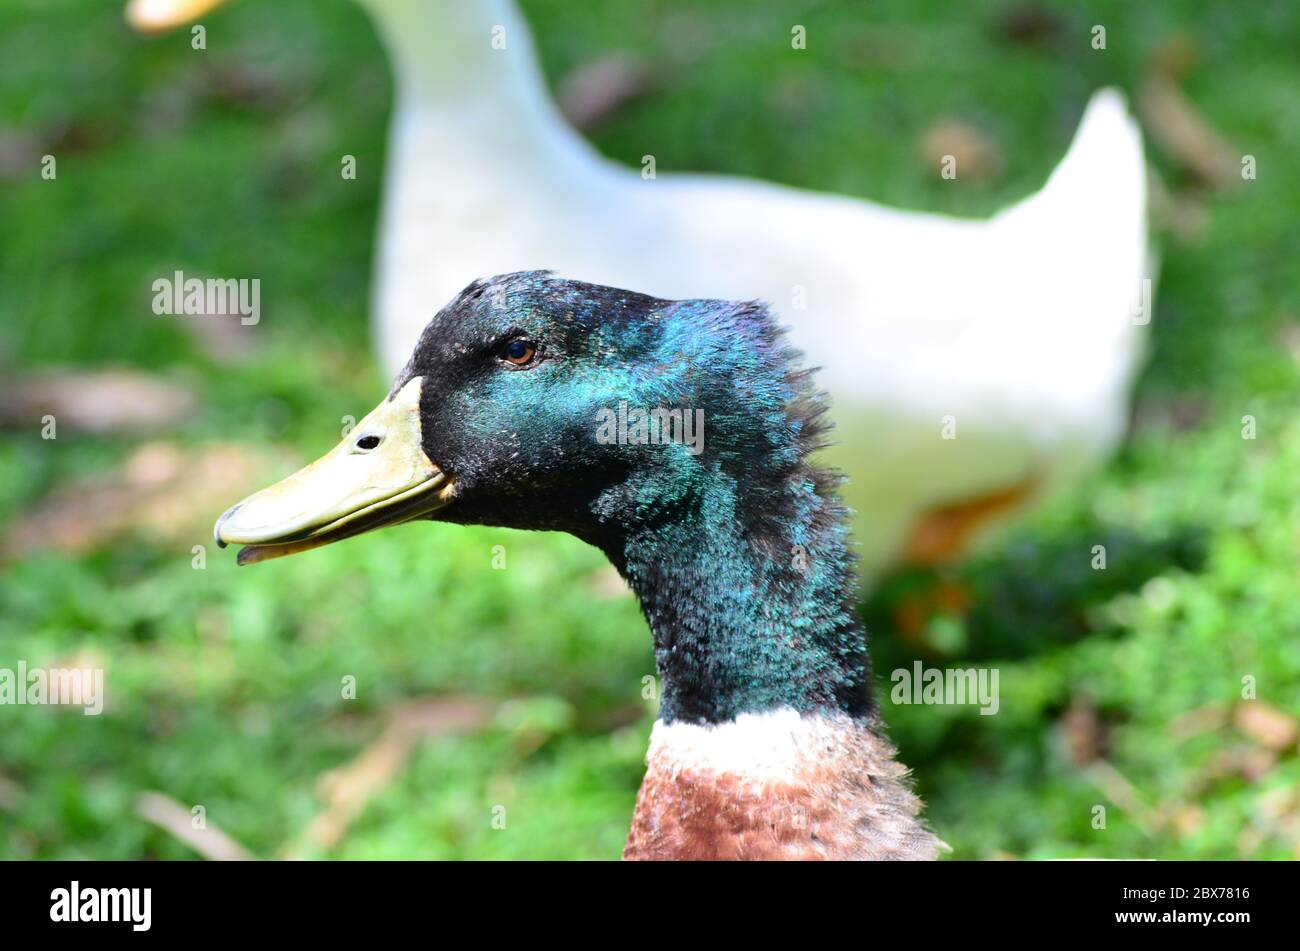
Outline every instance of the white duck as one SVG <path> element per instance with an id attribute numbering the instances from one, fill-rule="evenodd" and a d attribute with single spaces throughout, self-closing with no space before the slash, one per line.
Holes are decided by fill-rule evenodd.
<path id="1" fill-rule="evenodd" d="M 762 298 L 774 306 L 831 395 L 839 442 L 828 454 L 849 477 L 845 498 L 855 508 L 862 569 L 868 578 L 900 559 L 939 560 L 957 554 L 986 524 L 1106 456 L 1123 431 L 1128 391 L 1149 313 L 1144 161 L 1140 135 L 1119 93 L 1103 89 L 1090 101 L 1072 145 L 1041 191 L 984 221 L 889 209 L 866 201 L 722 175 L 659 173 L 654 178 L 603 157 L 564 122 L 546 90 L 526 23 L 511 0 L 358 0 L 372 15 L 393 60 L 396 84 L 373 300 L 378 346 L 389 373 L 401 367 L 434 306 L 477 277 L 534 268 L 665 297 Z M 133 0 L 128 14 L 138 26 L 156 30 L 215 5 L 214 0 Z"/>

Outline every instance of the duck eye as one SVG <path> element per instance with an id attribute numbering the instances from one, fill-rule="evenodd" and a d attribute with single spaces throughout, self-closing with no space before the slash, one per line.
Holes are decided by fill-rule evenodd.
<path id="1" fill-rule="evenodd" d="M 379 445 L 381 440 L 379 436 L 371 434 L 367 434 L 359 438 L 355 444 L 358 449 L 365 450 L 370 450 L 375 448 Z"/>
<path id="2" fill-rule="evenodd" d="M 508 342 L 503 349 L 502 358 L 513 365 L 520 366 L 528 364 L 536 354 L 536 346 L 527 340 L 521 338 L 517 338 Z"/>

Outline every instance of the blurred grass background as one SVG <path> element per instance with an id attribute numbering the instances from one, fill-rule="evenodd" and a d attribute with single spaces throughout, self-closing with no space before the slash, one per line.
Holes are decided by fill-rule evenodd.
<path id="1" fill-rule="evenodd" d="M 219 441 L 266 477 L 335 443 L 344 415 L 362 416 L 384 389 L 368 345 L 367 292 L 391 80 L 369 20 L 345 0 L 240 3 L 207 19 L 207 51 L 191 51 L 187 33 L 147 41 L 128 32 L 113 2 L 8 2 L 0 14 L 0 372 L 11 380 L 40 367 L 137 367 L 194 392 L 198 407 L 176 426 L 150 438 L 68 430 L 46 442 L 34 417 L 0 436 L 0 529 L 10 540 L 0 591 L 0 666 L 98 662 L 108 669 L 104 716 L 42 707 L 0 707 L 0 857 L 187 858 L 195 851 L 136 812 L 139 794 L 157 790 L 261 856 L 615 858 L 627 829 L 654 706 L 641 695 L 653 665 L 644 623 L 597 553 L 568 538 L 449 527 L 407 527 L 246 571 L 212 549 L 202 571 L 191 565 L 214 517 L 243 491 L 217 467 L 215 493 L 186 495 L 185 468 Z M 879 672 L 912 663 L 999 667 L 1002 711 L 883 705 L 936 829 L 960 857 L 1300 858 L 1300 771 L 1294 723 L 1300 704 L 1300 415 L 1300 174 L 1300 8 L 1293 4 L 985 3 L 957 12 L 942 3 L 627 2 L 590 8 L 556 0 L 523 0 L 551 83 L 608 53 L 636 54 L 661 81 L 587 132 L 603 151 L 631 165 L 652 150 L 661 169 L 723 170 L 938 212 L 985 214 L 1038 188 L 1067 145 L 1089 92 L 1109 83 L 1135 94 L 1162 48 L 1194 53 L 1181 85 L 1202 116 L 1258 164 L 1258 180 L 1212 191 L 1154 144 L 1149 156 L 1171 199 L 1148 363 L 1137 392 L 1130 440 L 1110 467 L 958 570 L 892 578 L 864 604 Z M 178 268 L 190 275 L 261 277 L 263 320 L 231 356 L 180 320 L 152 315 L 150 282 Z M 166 516 L 95 529 L 97 490 L 160 465 L 181 473 Z M 1000 161 L 983 181 L 941 181 L 919 155 L 928 131 L 951 117 L 977 128 Z M 70 518 L 87 536 L 50 552 L 33 538 L 79 496 L 92 502 Z M 808 51 L 790 50 L 791 24 L 808 27 Z M 40 180 L 42 154 L 58 156 L 58 179 Z M 338 175 L 341 154 L 357 156 L 357 181 Z M 1108 570 L 1090 570 L 1093 544 L 1107 545 Z M 1107 26 L 1107 50 L 1090 49 L 1091 24 Z M 1242 677 L 1256 681 L 1259 701 L 1241 703 Z M 357 699 L 340 699 L 343 677 L 356 677 Z M 1240 437 L 1245 414 L 1257 419 L 1257 439 Z M 1092 828 L 1094 805 L 1107 807 L 1106 829 Z M 968 608 L 934 593 L 965 590 Z"/>

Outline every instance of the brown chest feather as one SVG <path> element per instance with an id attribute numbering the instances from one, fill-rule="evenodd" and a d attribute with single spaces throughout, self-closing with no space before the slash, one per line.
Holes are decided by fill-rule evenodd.
<path id="1" fill-rule="evenodd" d="M 684 753 L 668 743 L 652 744 L 623 858 L 636 860 L 675 859 L 696 860 L 931 859 L 946 846 L 919 822 L 920 801 L 906 785 L 906 769 L 894 759 L 891 744 L 863 727 L 849 727 L 839 742 L 822 744 L 793 757 L 787 768 L 746 770 L 729 761 L 718 768 L 696 752 Z"/>

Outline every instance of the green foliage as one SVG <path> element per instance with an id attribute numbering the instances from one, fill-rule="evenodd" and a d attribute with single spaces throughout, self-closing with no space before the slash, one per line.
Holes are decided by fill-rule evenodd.
<path id="1" fill-rule="evenodd" d="M 1245 10 L 1196 3 L 1045 5 L 1052 28 L 1032 42 L 1008 39 L 1006 3 L 955 14 L 948 3 L 701 3 L 690 9 L 661 0 L 595 5 L 532 0 L 523 3 L 551 78 L 607 50 L 635 51 L 660 66 L 664 84 L 591 132 L 602 151 L 631 165 L 652 150 L 661 168 L 727 171 L 936 211 L 984 214 L 1041 186 L 1095 85 L 1116 83 L 1134 95 L 1155 48 L 1181 30 L 1200 50 L 1184 90 L 1230 142 L 1258 157 L 1259 179 L 1207 197 L 1205 233 L 1164 243 L 1151 346 L 1129 441 L 1112 465 L 942 581 L 970 591 L 970 610 L 931 617 L 918 640 L 895 630 L 900 608 L 935 578 L 896 577 L 866 605 L 879 674 L 913 662 L 1000 669 L 1001 712 L 885 704 L 884 712 L 939 831 L 960 856 L 1294 857 L 1298 823 L 1266 805 L 1300 781 L 1295 747 L 1255 776 L 1220 766 L 1252 743 L 1229 725 L 1184 735 L 1169 724 L 1194 709 L 1237 703 L 1247 674 L 1273 708 L 1300 711 L 1300 607 L 1297 603 L 1300 445 L 1296 343 L 1300 127 L 1299 7 L 1279 2 Z M 206 808 L 208 819 L 263 857 L 298 841 L 320 807 L 317 777 L 350 761 L 381 733 L 388 710 L 413 698 L 454 693 L 507 701 L 482 734 L 423 742 L 327 855 L 335 857 L 615 857 L 627 828 L 652 711 L 640 694 L 653 665 L 646 629 L 629 594 L 612 594 L 601 557 L 570 538 L 414 525 L 249 570 L 211 549 L 206 570 L 192 570 L 189 540 L 170 548 L 142 537 L 75 558 L 36 554 L 6 566 L 0 589 L 0 666 L 53 664 L 83 650 L 105 660 L 109 701 L 100 718 L 52 708 L 0 707 L 0 857 L 184 858 L 192 851 L 134 814 L 135 797 L 149 789 Z M 147 41 L 125 31 L 117 5 L 74 0 L 55 5 L 11 4 L 0 10 L 0 132 L 8 155 L 28 141 L 59 155 L 59 179 L 43 183 L 33 161 L 0 182 L 0 364 L 127 364 L 188 376 L 204 403 L 180 439 L 286 444 L 306 457 L 333 443 L 343 414 L 361 415 L 383 388 L 370 355 L 365 316 L 390 82 L 378 42 L 359 8 L 335 2 L 242 3 L 208 21 L 208 50 L 193 52 L 184 33 Z M 172 270 L 262 277 L 265 350 L 233 366 L 213 363 L 174 320 L 149 313 L 150 280 Z M 65 434 L 48 443 L 23 430 L 0 439 L 0 521 L 11 521 L 56 484 L 116 467 L 134 444 Z M 917 159 L 917 144 L 936 119 L 955 114 L 983 128 L 1003 155 L 1003 172 L 985 184 L 940 181 Z M 1067 710 L 1095 710 L 1108 760 L 1147 811 L 1111 799 L 1115 789 L 1066 751 Z M 1152 162 L 1171 187 L 1187 185 L 1171 157 L 1152 147 Z M 789 49 L 792 23 L 808 27 L 808 51 Z M 1088 47 L 1093 22 L 1107 25 L 1108 49 Z M 357 156 L 357 181 L 339 178 L 340 155 Z M 1106 571 L 1089 567 L 1094 544 L 1107 545 Z M 1095 804 L 1107 806 L 1107 831 L 1090 827 Z M 1244 414 L 1256 417 L 1257 439 L 1240 438 Z M 355 676 L 358 699 L 342 700 L 340 682 Z M 494 545 L 505 546 L 506 570 L 492 569 Z"/>

